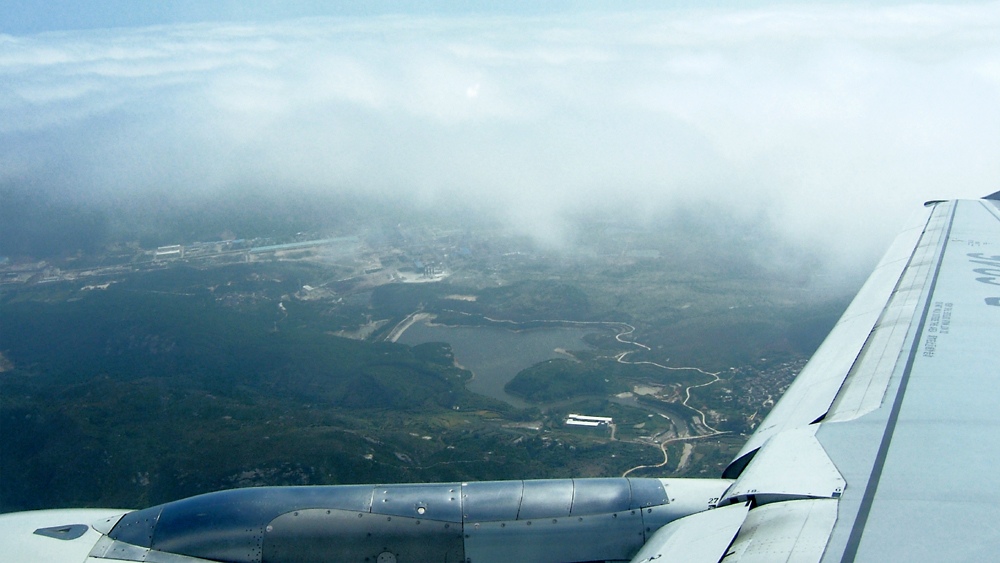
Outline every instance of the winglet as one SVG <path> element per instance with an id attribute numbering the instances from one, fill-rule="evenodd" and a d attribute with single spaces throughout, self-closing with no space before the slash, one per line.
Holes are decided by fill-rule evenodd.
<path id="1" fill-rule="evenodd" d="M 983 199 L 1000 201 L 1000 191 L 998 191 L 993 193 L 982 198 Z"/>

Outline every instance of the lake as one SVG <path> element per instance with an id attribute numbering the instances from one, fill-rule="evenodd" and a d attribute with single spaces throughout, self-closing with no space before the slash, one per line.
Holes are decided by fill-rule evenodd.
<path id="1" fill-rule="evenodd" d="M 415 345 L 430 342 L 446 342 L 451 345 L 456 361 L 476 375 L 466 386 L 470 391 L 504 401 L 519 408 L 528 407 L 528 403 L 504 392 L 504 386 L 522 370 L 547 359 L 562 357 L 555 349 L 560 348 L 570 351 L 592 348 L 582 338 L 587 334 L 598 332 L 599 328 L 570 328 L 556 327 L 514 331 L 497 327 L 455 327 L 430 324 L 426 321 L 416 323 L 407 329 L 398 339 L 399 344 Z"/>

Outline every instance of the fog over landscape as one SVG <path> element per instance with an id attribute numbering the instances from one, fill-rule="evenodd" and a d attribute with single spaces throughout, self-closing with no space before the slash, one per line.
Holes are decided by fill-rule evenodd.
<path id="1" fill-rule="evenodd" d="M 554 248 L 572 244 L 574 223 L 579 217 L 615 218 L 655 225 L 685 213 L 702 214 L 698 224 L 754 225 L 812 253 L 829 265 L 868 271 L 906 218 L 924 199 L 985 196 L 998 188 L 1000 142 L 1000 4 L 898 5 L 880 8 L 837 5 L 521 14 L 509 13 L 316 17 L 256 23 L 178 23 L 141 27 L 0 34 L 0 186 L 94 209 L 196 208 L 224 196 L 252 208 L 260 194 L 369 198 L 411 209 L 474 210 Z"/>
<path id="2" fill-rule="evenodd" d="M 0 1 L 0 512 L 63 507 L 147 507 L 209 492 L 244 487 L 607 477 L 718 477 L 759 429 L 833 327 L 906 220 L 927 200 L 983 197 L 1000 189 L 1000 2 L 951 4 L 735 1 L 515 2 L 255 0 Z M 940 318 L 942 335 L 955 304 L 897 292 L 881 316 L 872 306 L 896 281 L 885 268 L 811 371 L 827 376 L 829 359 L 857 348 L 890 380 L 884 359 L 899 357 L 894 342 L 923 342 L 892 319 Z M 918 276 L 944 273 L 919 260 L 896 287 L 917 287 Z M 959 255 L 967 282 L 991 261 Z M 857 363 L 844 362 L 852 374 L 846 395 L 867 384 Z M 949 231 L 949 242 L 982 243 L 961 231 Z"/>

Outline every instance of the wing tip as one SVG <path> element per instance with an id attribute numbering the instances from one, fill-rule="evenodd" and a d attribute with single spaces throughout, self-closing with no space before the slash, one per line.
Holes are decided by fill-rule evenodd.
<path id="1" fill-rule="evenodd" d="M 982 197 L 983 200 L 1000 201 L 1000 190 L 991 194 Z M 937 204 L 946 202 L 947 200 L 936 199 L 930 200 L 924 202 L 924 207 L 931 207 Z"/>

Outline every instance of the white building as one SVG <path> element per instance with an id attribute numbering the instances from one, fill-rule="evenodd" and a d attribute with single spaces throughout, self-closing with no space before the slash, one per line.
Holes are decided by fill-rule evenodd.
<path id="1" fill-rule="evenodd" d="M 596 427 L 602 425 L 609 425 L 613 423 L 613 418 L 609 417 L 602 417 L 583 415 L 573 413 L 569 415 L 564 424 L 571 426 Z"/>

